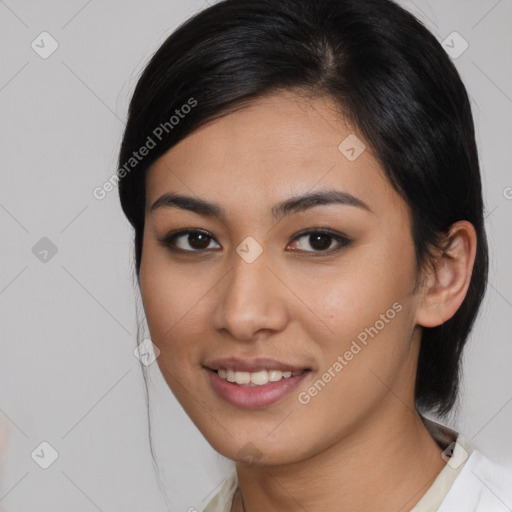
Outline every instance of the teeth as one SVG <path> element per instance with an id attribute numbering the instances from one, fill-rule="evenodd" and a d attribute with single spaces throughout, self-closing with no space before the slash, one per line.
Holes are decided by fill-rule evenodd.
<path id="1" fill-rule="evenodd" d="M 222 378 L 227 380 L 227 381 L 241 385 L 246 385 L 253 386 L 264 385 L 270 382 L 275 382 L 280 380 L 283 378 L 289 378 L 292 376 L 299 375 L 303 371 L 293 371 L 295 372 L 276 370 L 262 370 L 254 372 L 236 371 L 229 369 L 218 369 L 218 375 Z"/>
<path id="2" fill-rule="evenodd" d="M 283 372 L 282 372 L 278 370 L 270 370 L 271 371 L 267 372 L 268 374 L 269 381 L 277 381 L 281 380 L 282 377 L 283 379 Z"/>
<path id="3" fill-rule="evenodd" d="M 250 382 L 257 385 L 263 385 L 268 383 L 269 379 L 269 375 L 267 371 L 265 370 L 261 370 L 263 371 L 254 372 L 250 373 Z"/>

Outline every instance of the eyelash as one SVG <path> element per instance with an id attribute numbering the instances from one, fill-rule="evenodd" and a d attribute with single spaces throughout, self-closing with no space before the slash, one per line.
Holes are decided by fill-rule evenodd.
<path id="1" fill-rule="evenodd" d="M 352 240 L 336 232 L 323 228 L 318 228 L 314 229 L 311 229 L 300 232 L 292 239 L 290 243 L 309 235 L 318 234 L 326 235 L 341 244 L 332 249 L 324 250 L 302 251 L 298 249 L 293 249 L 292 252 L 301 252 L 317 254 L 320 256 L 326 256 L 331 255 L 350 245 Z M 184 235 L 195 234 L 202 234 L 211 239 L 215 240 L 213 236 L 207 231 L 200 229 L 181 229 L 170 233 L 164 237 L 157 240 L 173 253 L 195 253 L 199 254 L 209 251 L 208 249 L 204 249 L 188 250 L 176 248 L 174 245 L 176 239 Z"/>

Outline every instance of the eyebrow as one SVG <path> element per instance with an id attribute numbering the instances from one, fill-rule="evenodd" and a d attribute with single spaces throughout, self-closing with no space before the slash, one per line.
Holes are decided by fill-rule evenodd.
<path id="1" fill-rule="evenodd" d="M 362 200 L 349 193 L 333 189 L 329 189 L 293 197 L 274 205 L 271 211 L 274 219 L 279 220 L 287 216 L 316 206 L 337 204 L 356 207 L 374 213 L 368 205 Z M 221 221 L 226 221 L 226 213 L 223 207 L 217 204 L 201 199 L 169 192 L 164 194 L 155 201 L 150 208 L 150 213 L 160 208 L 177 208 L 194 212 L 201 215 L 218 217 Z"/>

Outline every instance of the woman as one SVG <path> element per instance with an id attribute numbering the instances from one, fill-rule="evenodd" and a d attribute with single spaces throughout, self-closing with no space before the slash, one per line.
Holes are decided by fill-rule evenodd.
<path id="1" fill-rule="evenodd" d="M 119 158 L 119 189 L 122 208 L 135 230 L 135 267 L 152 341 L 159 351 L 158 365 L 172 392 L 213 448 L 236 463 L 236 469 L 204 510 L 210 512 L 325 510 L 434 511 L 501 510 L 512 505 L 512 475 L 489 461 L 454 431 L 428 419 L 426 415 L 446 416 L 456 402 L 460 358 L 486 289 L 488 262 L 481 184 L 470 103 L 457 71 L 437 40 L 410 14 L 389 0 L 224 0 L 192 17 L 168 38 L 147 65 L 133 95 Z"/>

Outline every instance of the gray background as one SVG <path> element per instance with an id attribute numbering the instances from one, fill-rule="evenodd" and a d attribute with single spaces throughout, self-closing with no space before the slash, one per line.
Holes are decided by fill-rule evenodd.
<path id="1" fill-rule="evenodd" d="M 0 458 L 0 509 L 4 511 L 165 511 L 165 504 L 153 469 L 148 444 L 147 419 L 140 362 L 132 355 L 136 344 L 136 294 L 132 279 L 132 232 L 120 209 L 116 189 L 100 202 L 91 193 L 114 173 L 129 98 L 145 62 L 179 23 L 207 5 L 204 0 L 101 1 L 97 0 L 47 1 L 0 0 L 1 59 L 0 80 L 1 128 L 0 251 L 0 425 L 4 445 Z M 456 30 L 470 45 L 455 61 L 472 98 L 482 167 L 491 257 L 490 287 L 465 357 L 464 383 L 458 417 L 451 419 L 464 436 L 493 459 L 512 464 L 512 346 L 508 321 L 512 316 L 512 273 L 509 266 L 511 250 L 512 187 L 509 152 L 512 139 L 512 0 L 419 0 L 401 2 L 428 26 L 441 42 Z M 153 364 L 151 390 L 155 450 L 161 466 L 162 487 L 166 490 L 172 511 L 201 510 L 231 470 L 233 464 L 214 452 L 178 405 Z M 42 469 L 30 456 L 43 440 L 51 444 L 60 456 L 48 469 Z M 43 30 L 49 32 L 60 46 L 45 60 L 30 47 Z M 58 248 L 44 263 L 32 252 L 35 245 L 45 236 Z"/>

